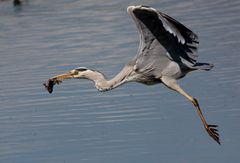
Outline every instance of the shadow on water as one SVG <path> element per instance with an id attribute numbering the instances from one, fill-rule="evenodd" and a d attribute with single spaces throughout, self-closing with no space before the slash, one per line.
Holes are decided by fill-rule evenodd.
<path id="1" fill-rule="evenodd" d="M 61 84 L 52 95 L 47 94 L 41 84 L 49 77 L 79 66 L 84 66 L 104 72 L 109 78 L 113 77 L 122 67 L 129 60 L 136 54 L 138 46 L 138 34 L 134 24 L 127 14 L 126 9 L 128 5 L 139 4 L 139 1 L 113 1 L 109 0 L 95 1 L 59 0 L 61 1 L 28 1 L 27 5 L 20 6 L 19 10 L 13 7 L 12 1 L 0 1 L 0 77 L 0 131 L 0 162 L 24 163 L 37 162 L 110 162 L 181 162 L 236 162 L 240 161 L 238 154 L 240 149 L 239 138 L 239 120 L 240 112 L 238 99 L 239 95 L 240 72 L 239 53 L 240 2 L 236 0 L 230 1 L 223 0 L 217 1 L 197 0 L 189 1 L 164 0 L 160 2 L 152 1 L 142 1 L 167 13 L 185 24 L 200 36 L 199 61 L 207 61 L 215 64 L 214 70 L 207 72 L 194 72 L 179 82 L 188 92 L 197 97 L 210 123 L 218 123 L 223 144 L 220 148 L 212 141 L 204 131 L 193 107 L 182 97 L 160 85 L 148 87 L 135 83 L 130 83 L 110 92 L 98 93 L 91 82 L 84 80 L 70 80 Z"/>

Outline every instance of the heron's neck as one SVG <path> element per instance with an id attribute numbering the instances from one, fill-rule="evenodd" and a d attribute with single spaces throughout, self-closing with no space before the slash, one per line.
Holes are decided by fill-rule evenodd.
<path id="1" fill-rule="evenodd" d="M 126 67 L 124 67 L 122 71 L 120 73 L 110 80 L 107 80 L 104 75 L 100 72 L 96 71 L 93 71 L 84 77 L 88 78 L 87 79 L 91 80 L 95 83 L 95 87 L 100 91 L 107 91 L 115 88 L 129 81 L 131 81 L 130 80 L 129 76 L 131 75 L 131 71 Z"/>

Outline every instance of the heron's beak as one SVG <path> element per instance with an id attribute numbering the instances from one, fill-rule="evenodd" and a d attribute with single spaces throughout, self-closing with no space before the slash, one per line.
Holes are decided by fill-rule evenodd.
<path id="1" fill-rule="evenodd" d="M 49 93 L 52 93 L 53 89 L 53 86 L 56 84 L 60 84 L 63 80 L 68 79 L 70 79 L 74 77 L 73 75 L 74 75 L 70 70 L 69 72 L 58 75 L 53 77 L 49 79 L 48 78 L 48 82 L 43 84 Z"/>
<path id="2" fill-rule="evenodd" d="M 65 73 L 64 73 L 53 77 L 48 80 L 55 80 L 60 82 L 66 79 L 70 79 L 73 78 L 73 74 L 70 72 L 72 71 Z"/>

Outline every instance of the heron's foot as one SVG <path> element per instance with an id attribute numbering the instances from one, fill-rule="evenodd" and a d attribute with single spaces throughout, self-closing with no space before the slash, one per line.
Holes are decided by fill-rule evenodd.
<path id="1" fill-rule="evenodd" d="M 46 82 L 48 83 L 43 83 L 43 84 L 48 92 L 51 94 L 53 92 L 53 88 L 55 84 L 59 84 L 63 81 L 55 79 L 50 79 Z"/>
<path id="2" fill-rule="evenodd" d="M 210 136 L 220 145 L 222 144 L 220 142 L 218 130 L 215 128 L 219 126 L 215 125 L 206 125 L 205 128 L 209 135 Z"/>

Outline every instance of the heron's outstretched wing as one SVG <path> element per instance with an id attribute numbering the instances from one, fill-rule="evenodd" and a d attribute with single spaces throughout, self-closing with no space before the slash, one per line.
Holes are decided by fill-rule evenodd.
<path id="1" fill-rule="evenodd" d="M 198 38 L 196 34 L 182 24 L 176 20 L 165 14 L 153 8 L 146 6 L 128 6 L 128 12 L 132 17 L 136 24 L 140 34 L 140 42 L 139 49 L 137 57 L 139 57 L 142 55 L 158 55 L 167 56 L 171 60 L 184 65 L 188 67 L 192 67 L 196 62 L 198 57 L 197 52 Z"/>

